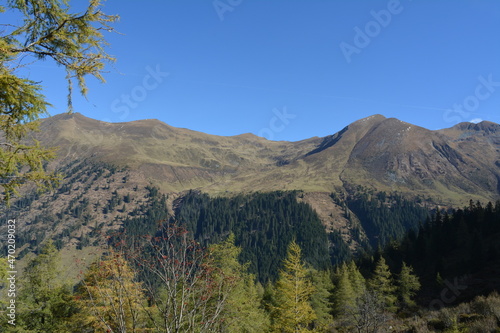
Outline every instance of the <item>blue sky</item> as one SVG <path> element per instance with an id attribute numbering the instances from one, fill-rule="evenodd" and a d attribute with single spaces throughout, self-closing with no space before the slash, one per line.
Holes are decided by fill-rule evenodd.
<path id="1" fill-rule="evenodd" d="M 90 79 L 88 101 L 75 94 L 75 110 L 89 117 L 114 122 L 156 118 L 176 127 L 182 127 L 217 135 L 234 135 L 250 132 L 270 139 L 295 141 L 315 136 L 324 136 L 335 133 L 353 121 L 378 113 L 432 129 L 450 127 L 461 121 L 491 120 L 500 124 L 500 1 L 370 0 L 363 1 L 289 0 L 225 0 L 207 1 L 181 0 L 107 0 L 104 9 L 105 13 L 121 15 L 116 27 L 120 34 L 106 34 L 110 45 L 107 51 L 118 59 L 108 70 L 106 85 Z M 41 81 L 47 98 L 55 106 L 49 111 L 53 115 L 66 111 L 66 84 L 63 71 L 48 61 L 33 64 L 26 73 L 31 79 Z M 81 9 L 85 1 L 77 0 L 70 3 Z"/>

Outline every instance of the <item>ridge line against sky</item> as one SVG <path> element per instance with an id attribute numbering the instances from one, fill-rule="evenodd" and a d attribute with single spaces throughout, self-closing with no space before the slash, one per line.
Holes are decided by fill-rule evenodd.
<path id="1" fill-rule="evenodd" d="M 122 17 L 116 27 L 120 34 L 105 34 L 110 44 L 108 52 L 118 59 L 105 76 L 108 82 L 103 85 L 90 79 L 88 100 L 75 95 L 74 110 L 90 118 L 113 122 L 156 118 L 170 125 L 223 136 L 240 134 L 249 132 L 274 140 L 296 141 L 310 137 L 330 135 L 356 120 L 375 114 L 393 117 L 430 129 L 447 128 L 459 122 L 489 120 L 500 124 L 500 37 L 495 32 L 500 31 L 500 1 L 449 1 L 414 0 L 328 1 L 324 0 L 298 1 L 273 0 L 269 1 L 227 0 L 205 1 L 107 0 L 103 9 L 108 14 L 117 14 Z M 53 115 L 66 111 L 65 73 L 48 61 L 36 63 L 22 70 L 21 74 L 41 83 L 48 100 L 55 107 L 48 112 Z M 0 15 L 2 22 L 16 22 L 19 18 L 8 12 Z M 84 10 L 86 1 L 75 0 L 70 3 L 78 11 Z"/>

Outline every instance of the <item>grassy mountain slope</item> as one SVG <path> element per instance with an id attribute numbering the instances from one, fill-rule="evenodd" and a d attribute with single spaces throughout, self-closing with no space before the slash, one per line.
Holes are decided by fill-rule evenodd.
<path id="1" fill-rule="evenodd" d="M 87 118 L 80 114 L 66 114 L 45 119 L 38 138 L 46 145 L 60 147 L 58 160 L 53 164 L 62 165 L 78 157 L 126 167 L 158 185 L 164 192 L 176 192 L 192 189 L 198 189 L 210 193 L 286 190 L 303 190 L 307 192 L 332 192 L 347 186 L 358 185 L 386 191 L 398 191 L 412 195 L 431 197 L 439 203 L 450 204 L 464 204 L 470 199 L 495 200 L 500 193 L 500 125 L 486 122 L 475 125 L 461 124 L 446 130 L 432 131 L 391 118 L 376 115 L 352 123 L 336 134 L 322 138 L 313 138 L 297 142 L 271 141 L 248 134 L 230 137 L 221 137 L 173 127 L 156 120 L 144 120 L 125 123 L 107 123 Z"/>

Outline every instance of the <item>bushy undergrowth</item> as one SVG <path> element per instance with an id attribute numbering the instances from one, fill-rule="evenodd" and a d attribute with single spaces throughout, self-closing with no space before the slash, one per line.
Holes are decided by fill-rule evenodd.
<path id="1" fill-rule="evenodd" d="M 400 332 L 424 333 L 430 332 L 461 333 L 496 333 L 500 332 L 500 295 L 496 291 L 487 296 L 479 296 L 470 302 L 460 304 L 454 307 L 444 308 L 437 311 L 432 311 L 411 317 L 403 320 L 404 324 L 401 328 Z"/>

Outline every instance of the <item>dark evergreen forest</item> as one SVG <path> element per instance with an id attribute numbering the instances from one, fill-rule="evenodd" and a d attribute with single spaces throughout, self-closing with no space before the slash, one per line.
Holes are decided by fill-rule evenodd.
<path id="1" fill-rule="evenodd" d="M 279 265 L 285 257 L 288 244 L 294 239 L 301 248 L 304 260 L 314 268 L 322 270 L 331 266 L 335 266 L 352 258 L 354 253 L 338 231 L 327 233 L 317 214 L 308 204 L 297 201 L 298 191 L 242 194 L 231 197 L 214 197 L 192 190 L 175 202 L 175 217 L 168 216 L 164 196 L 154 187 L 148 188 L 151 199 L 148 205 L 139 207 L 123 221 L 123 229 L 127 236 L 128 242 L 139 241 L 142 236 L 154 234 L 162 221 L 179 224 L 187 229 L 195 240 L 206 246 L 217 243 L 224 239 L 232 232 L 235 236 L 236 245 L 243 249 L 239 259 L 243 263 L 249 263 L 249 271 L 257 276 L 261 282 L 276 279 Z M 351 197 L 344 203 L 347 218 L 351 219 L 353 211 L 361 222 L 362 230 L 352 230 L 353 236 L 359 238 L 360 232 L 365 232 L 369 241 L 360 241 L 362 248 L 356 251 L 368 252 L 373 248 L 387 244 L 391 240 L 397 240 L 402 238 L 408 230 L 417 230 L 429 215 L 426 209 L 396 194 L 392 195 L 381 192 L 376 195 L 360 194 Z"/>

